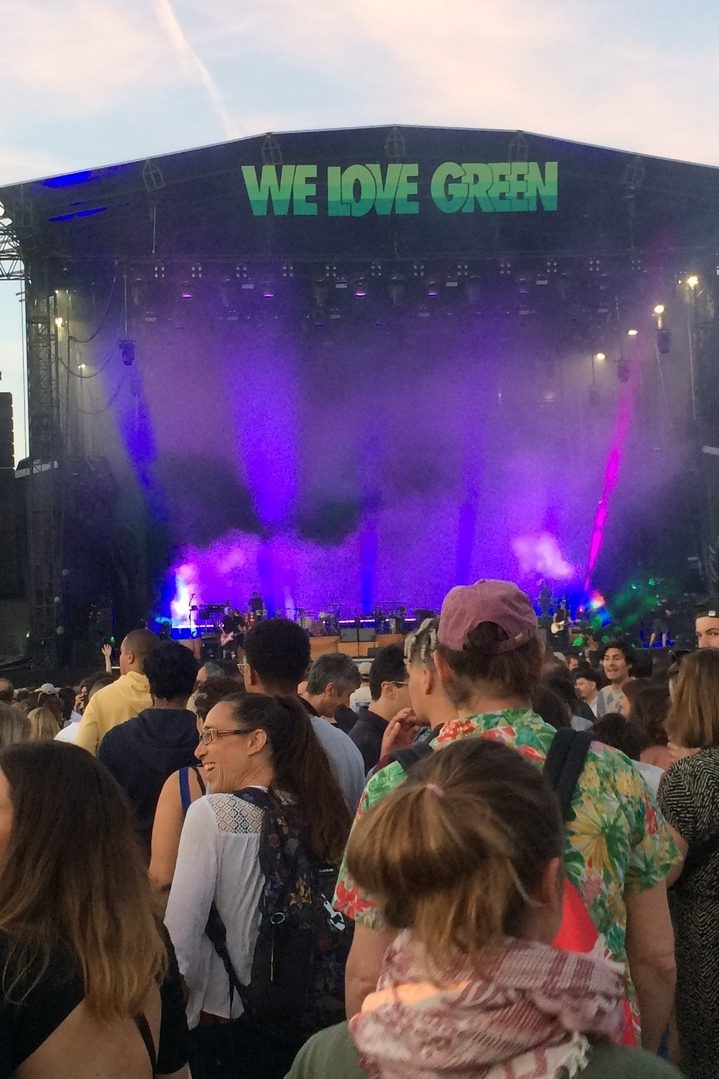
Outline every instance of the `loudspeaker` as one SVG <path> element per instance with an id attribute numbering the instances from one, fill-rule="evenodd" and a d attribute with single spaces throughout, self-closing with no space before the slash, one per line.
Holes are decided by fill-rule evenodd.
<path id="1" fill-rule="evenodd" d="M 23 585 L 19 554 L 19 519 L 17 499 L 17 487 L 14 469 L 0 467 L 0 596 L 19 596 L 23 590 Z"/>
<path id="2" fill-rule="evenodd" d="M 1 392 L 0 397 L 0 469 L 13 469 L 15 464 L 14 457 L 14 435 L 12 394 L 8 392 Z"/>

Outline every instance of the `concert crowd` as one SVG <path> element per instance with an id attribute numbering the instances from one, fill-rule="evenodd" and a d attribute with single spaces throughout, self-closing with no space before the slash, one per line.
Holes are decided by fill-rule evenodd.
<path id="1" fill-rule="evenodd" d="M 541 630 L 530 599 L 512 582 L 484 580 L 449 591 L 439 613 L 361 663 L 338 651 L 312 657 L 305 628 L 285 618 L 260 618 L 247 628 L 231 661 L 199 663 L 186 645 L 138 628 L 124 637 L 117 656 L 104 647 L 105 666 L 72 687 L 17 688 L 0 676 L 0 1078 L 59 1079 L 383 1079 L 671 1077 L 716 1079 L 719 1061 L 719 602 L 696 609 L 696 650 L 634 648 L 626 639 L 590 639 L 586 648 L 561 647 Z"/>

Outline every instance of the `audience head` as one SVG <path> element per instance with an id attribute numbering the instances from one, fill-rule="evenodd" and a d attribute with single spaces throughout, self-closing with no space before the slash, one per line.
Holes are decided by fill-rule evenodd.
<path id="1" fill-rule="evenodd" d="M 505 935 L 551 942 L 561 921 L 563 828 L 556 797 L 540 771 L 514 749 L 483 739 L 465 739 L 449 744 L 414 767 L 407 781 L 355 822 L 346 853 L 349 871 L 360 886 L 381 903 L 391 927 L 411 929 L 437 967 L 445 969 L 454 960 L 476 960 L 485 946 L 500 943 Z"/>
<path id="2" fill-rule="evenodd" d="M 420 722 L 434 728 L 445 721 L 454 711 L 454 707 L 447 696 L 435 665 L 434 656 L 437 645 L 437 632 L 439 621 L 435 616 L 424 620 L 416 630 L 406 638 L 404 647 L 405 663 L 407 674 L 410 705 L 415 715 Z"/>
<path id="3" fill-rule="evenodd" d="M 209 712 L 216 704 L 230 696 L 238 695 L 238 685 L 236 681 L 223 675 L 222 677 L 208 677 L 201 685 L 195 694 L 194 703 L 195 711 L 199 721 L 203 723 Z"/>
<path id="4" fill-rule="evenodd" d="M 146 657 L 144 668 L 149 684 L 150 692 L 155 702 L 171 703 L 179 708 L 184 708 L 190 695 L 193 691 L 197 675 L 197 663 L 191 651 L 175 641 L 164 640 L 159 642 Z"/>
<path id="5" fill-rule="evenodd" d="M 646 747 L 646 740 L 640 726 L 631 720 L 627 719 L 620 713 L 608 713 L 594 722 L 593 735 L 599 741 L 622 752 L 632 760 L 638 761 L 642 752 Z"/>
<path id="6" fill-rule="evenodd" d="M 695 611 L 695 626 L 697 647 L 701 649 L 719 649 L 719 600 L 710 599 L 705 603 L 697 607 Z"/>
<path id="7" fill-rule="evenodd" d="M 0 747 L 26 741 L 30 738 L 31 727 L 27 713 L 19 706 L 0 702 Z"/>
<path id="8" fill-rule="evenodd" d="M 30 741 L 37 742 L 53 740 L 59 732 L 60 727 L 55 714 L 52 709 L 46 706 L 37 706 L 29 712 L 28 717 L 30 729 Z"/>
<path id="9" fill-rule="evenodd" d="M 529 598 L 514 584 L 506 581 L 482 580 L 471 586 L 460 586 L 452 589 L 445 598 L 440 617 L 435 662 L 447 694 L 457 707 L 467 706 L 478 693 L 498 699 L 529 701 L 533 686 L 540 679 L 543 657 L 543 647 L 537 635 L 537 619 Z"/>
<path id="10" fill-rule="evenodd" d="M 619 704 L 619 710 L 626 719 L 633 717 L 634 706 L 639 691 L 651 684 L 648 678 L 643 677 L 629 680 L 622 687 L 622 694 Z"/>
<path id="11" fill-rule="evenodd" d="M 599 689 L 603 683 L 603 679 L 600 673 L 590 666 L 580 666 L 573 674 L 574 683 L 577 693 L 581 699 L 588 703 L 592 702 L 596 696 Z"/>
<path id="12" fill-rule="evenodd" d="M 74 709 L 76 694 L 72 686 L 65 686 L 58 689 L 58 699 L 60 703 L 62 712 L 62 720 L 67 723 L 71 718 Z"/>
<path id="13" fill-rule="evenodd" d="M 130 1018 L 142 1013 L 148 995 L 165 968 L 165 950 L 154 921 L 147 872 L 135 834 L 135 820 L 128 801 L 112 776 L 92 755 L 77 747 L 57 741 L 8 746 L 0 751 L 0 929 L 11 945 L 4 969 L 3 991 L 7 997 L 15 990 L 27 993 L 41 978 L 49 962 L 63 949 L 76 956 L 85 988 L 85 1005 L 100 1019 Z"/>
<path id="14" fill-rule="evenodd" d="M 298 685 L 303 681 L 310 662 L 310 646 L 308 637 L 299 625 L 284 618 L 274 618 L 259 622 L 247 632 L 244 642 L 244 652 L 245 660 L 244 673 L 245 689 L 251 693 L 263 693 L 271 695 L 296 695 Z"/>
<path id="15" fill-rule="evenodd" d="M 14 688 L 12 682 L 8 679 L 4 677 L 0 677 L 0 702 L 5 703 L 12 703 L 14 698 Z"/>
<path id="16" fill-rule="evenodd" d="M 631 665 L 631 673 L 633 679 L 643 679 L 647 680 L 651 678 L 654 667 L 654 657 L 652 653 L 649 649 L 640 649 L 633 653 L 633 657 Z"/>
<path id="17" fill-rule="evenodd" d="M 633 648 L 625 642 L 617 639 L 608 642 L 603 648 L 601 663 L 604 674 L 610 684 L 620 686 L 629 679 L 634 656 Z"/>
<path id="18" fill-rule="evenodd" d="M 222 666 L 218 663 L 211 661 L 207 661 L 198 669 L 196 680 L 196 685 L 200 686 L 209 678 L 219 678 L 224 677 L 225 672 Z"/>
<path id="19" fill-rule="evenodd" d="M 665 726 L 670 704 L 670 699 L 668 687 L 660 685 L 651 684 L 641 687 L 633 703 L 632 710 L 632 719 L 642 728 L 647 746 L 663 746 L 667 744 L 667 735 Z"/>
<path id="20" fill-rule="evenodd" d="M 41 690 L 38 695 L 37 707 L 48 709 L 52 714 L 59 727 L 62 725 L 63 714 L 62 713 L 62 705 L 56 692 L 46 693 Z"/>
<path id="21" fill-rule="evenodd" d="M 361 686 L 361 678 L 357 667 L 349 657 L 339 653 L 327 653 L 318 657 L 311 666 L 307 677 L 306 694 L 312 701 L 317 711 L 324 716 L 333 717 L 340 707 L 349 708 L 351 694 Z"/>
<path id="22" fill-rule="evenodd" d="M 571 726 L 571 712 L 565 701 L 551 688 L 543 682 L 537 682 L 532 686 L 530 698 L 532 710 L 540 716 L 544 721 L 557 729 Z"/>
<path id="23" fill-rule="evenodd" d="M 133 672 L 143 674 L 147 658 L 160 642 L 160 637 L 146 629 L 136 629 L 127 634 L 121 645 L 119 659 L 120 674 L 124 675 Z"/>
<path id="24" fill-rule="evenodd" d="M 568 711 L 570 716 L 576 714 L 579 706 L 579 702 L 574 681 L 570 672 L 566 669 L 547 672 L 543 678 L 543 682 L 562 700 Z"/>
<path id="25" fill-rule="evenodd" d="M 719 651 L 713 647 L 707 647 L 683 657 L 676 682 L 672 704 L 666 720 L 666 730 L 670 741 L 685 748 L 701 748 L 719 745 Z"/>
<path id="26" fill-rule="evenodd" d="M 236 695 L 219 702 L 208 713 L 196 754 L 202 765 L 206 782 L 212 793 L 229 793 L 251 784 L 260 785 L 292 796 L 306 827 L 312 849 L 318 856 L 336 862 L 341 856 L 350 822 L 349 812 L 326 755 L 315 734 L 308 713 L 296 696 L 275 696 L 253 693 Z"/>
<path id="27" fill-rule="evenodd" d="M 401 710 L 410 706 L 410 699 L 408 687 L 408 676 L 405 663 L 403 646 L 389 645 L 379 649 L 374 657 L 369 675 L 369 685 L 373 710 L 394 714 Z"/>

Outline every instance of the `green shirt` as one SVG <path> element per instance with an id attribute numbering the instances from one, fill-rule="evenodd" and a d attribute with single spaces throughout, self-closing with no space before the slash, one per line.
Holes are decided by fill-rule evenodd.
<path id="1" fill-rule="evenodd" d="M 359 1066 L 357 1054 L 350 1037 L 347 1024 L 343 1023 L 320 1032 L 312 1037 L 301 1049 L 286 1079 L 367 1079 L 367 1073 Z M 581 1073 L 581 1079 L 669 1079 L 681 1079 L 679 1072 L 657 1057 L 643 1051 L 613 1046 L 603 1043 L 593 1043 L 588 1065 Z"/>

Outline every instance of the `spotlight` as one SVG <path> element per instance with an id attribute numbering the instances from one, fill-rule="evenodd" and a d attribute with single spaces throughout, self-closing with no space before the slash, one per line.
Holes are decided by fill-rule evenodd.
<path id="1" fill-rule="evenodd" d="M 660 315 L 664 314 L 665 310 L 665 305 L 661 304 L 656 304 L 653 310 L 655 315 Z"/>
<path id="2" fill-rule="evenodd" d="M 595 361 L 600 362 L 606 361 L 606 357 L 605 353 L 601 352 L 597 352 L 594 356 Z"/>
<path id="3" fill-rule="evenodd" d="M 637 336 L 639 332 L 636 328 L 631 328 L 627 331 L 627 335 L 631 337 L 635 337 Z"/>
<path id="4" fill-rule="evenodd" d="M 63 317 L 59 316 L 55 318 L 55 325 L 58 329 L 62 328 L 63 324 Z"/>
<path id="5" fill-rule="evenodd" d="M 135 342 L 131 339 L 121 339 L 118 343 L 121 358 L 124 365 L 129 367 L 133 365 L 135 358 Z"/>
<path id="6" fill-rule="evenodd" d="M 78 368 L 81 372 L 82 371 L 86 370 L 87 366 L 85 363 L 80 363 L 78 364 Z"/>
<path id="7" fill-rule="evenodd" d="M 696 288 L 699 282 L 699 279 L 697 275 L 690 275 L 686 281 L 687 285 L 692 289 Z"/>

